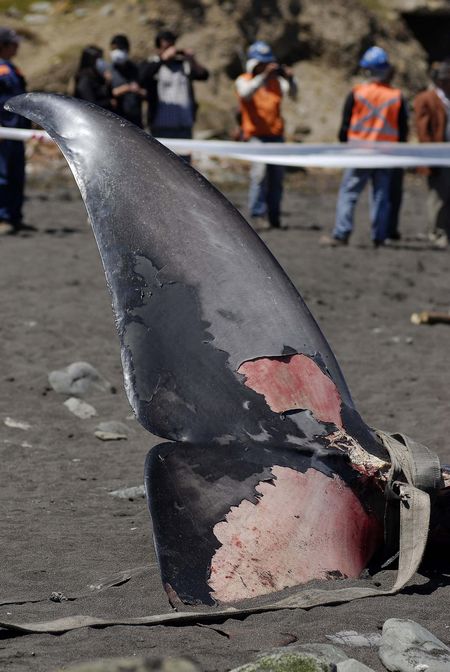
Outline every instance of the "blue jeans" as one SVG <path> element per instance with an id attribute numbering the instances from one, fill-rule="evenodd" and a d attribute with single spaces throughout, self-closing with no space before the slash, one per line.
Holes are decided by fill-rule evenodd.
<path id="1" fill-rule="evenodd" d="M 284 166 L 276 165 L 267 165 L 260 163 L 252 163 L 250 173 L 250 182 L 248 202 L 251 217 L 267 216 L 270 224 L 274 227 L 280 227 L 280 211 L 283 192 Z M 249 142 L 254 143 L 263 143 L 272 142 L 280 143 L 284 142 L 284 138 L 280 136 L 272 137 L 251 137 Z"/>
<path id="2" fill-rule="evenodd" d="M 387 238 L 390 210 L 390 193 L 391 173 L 390 169 L 347 169 L 344 174 L 339 192 L 337 205 L 335 227 L 333 231 L 333 237 L 340 239 L 347 239 L 353 231 L 354 210 L 360 194 L 370 179 L 372 187 L 370 208 L 371 232 L 372 240 L 382 242 Z"/>
<path id="3" fill-rule="evenodd" d="M 25 154 L 23 142 L 10 140 L 4 140 L 0 142 L 0 220 L 7 221 L 17 227 L 19 226 L 22 220 L 22 209 L 24 197 L 25 173 Z"/>

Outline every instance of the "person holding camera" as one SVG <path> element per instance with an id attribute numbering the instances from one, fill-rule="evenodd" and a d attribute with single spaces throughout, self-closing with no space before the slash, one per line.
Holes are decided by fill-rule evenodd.
<path id="1" fill-rule="evenodd" d="M 148 125 L 152 135 L 162 138 L 175 138 L 188 139 L 192 138 L 192 131 L 195 120 L 197 108 L 194 92 L 193 80 L 206 81 L 209 76 L 208 70 L 197 61 L 192 50 L 176 48 L 177 36 L 169 30 L 163 30 L 158 33 L 155 40 L 157 54 L 140 66 L 139 83 L 141 87 L 147 90 L 148 110 Z"/>
<path id="2" fill-rule="evenodd" d="M 243 140 L 255 143 L 284 142 L 284 123 L 281 114 L 282 96 L 287 95 L 294 99 L 297 94 L 297 86 L 292 69 L 277 62 L 270 46 L 262 41 L 257 41 L 248 48 L 247 55 L 246 72 L 238 77 L 235 84 L 240 103 L 241 124 Z M 256 231 L 268 228 L 281 228 L 280 210 L 283 190 L 284 166 L 268 165 L 253 162 L 250 173 L 249 208 L 252 224 Z"/>

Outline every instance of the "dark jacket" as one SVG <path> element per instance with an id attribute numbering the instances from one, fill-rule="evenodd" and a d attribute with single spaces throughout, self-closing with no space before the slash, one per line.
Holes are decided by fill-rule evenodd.
<path id="1" fill-rule="evenodd" d="M 142 128 L 142 98 L 138 93 L 132 92 L 127 92 L 120 96 L 114 96 L 117 103 L 115 111 L 118 115 Z M 138 82 L 139 76 L 137 65 L 132 60 L 128 60 L 120 64 L 113 64 L 111 68 L 111 85 L 113 89 L 122 85 L 134 82 Z"/>
<path id="2" fill-rule="evenodd" d="M 4 105 L 8 99 L 14 96 L 22 94 L 26 92 L 26 83 L 22 74 L 19 70 L 12 62 L 0 58 L 0 125 L 5 127 L 30 128 L 30 121 L 14 113 L 8 111 L 4 109 Z"/>
<path id="3" fill-rule="evenodd" d="M 111 87 L 104 77 L 93 68 L 87 68 L 77 72 L 75 76 L 75 84 L 74 95 L 75 97 L 95 104 L 105 109 L 111 110 Z"/>

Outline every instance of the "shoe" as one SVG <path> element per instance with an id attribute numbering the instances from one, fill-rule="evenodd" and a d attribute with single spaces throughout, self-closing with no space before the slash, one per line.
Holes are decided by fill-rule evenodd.
<path id="1" fill-rule="evenodd" d="M 10 222 L 6 221 L 0 221 L 0 236 L 9 235 L 14 232 L 14 228 L 13 226 Z"/>
<path id="2" fill-rule="evenodd" d="M 400 241 L 402 237 L 400 232 L 396 231 L 393 231 L 389 233 L 386 240 L 395 241 Z"/>
<path id="3" fill-rule="evenodd" d="M 337 238 L 332 236 L 324 235 L 319 238 L 319 243 L 321 246 L 336 247 L 342 247 L 348 245 L 348 238 Z"/>
<path id="4" fill-rule="evenodd" d="M 435 238 L 432 242 L 432 248 L 435 249 L 442 250 L 446 249 L 449 245 L 449 241 L 447 235 L 443 233 L 440 235 L 435 236 Z"/>
<path id="5" fill-rule="evenodd" d="M 267 220 L 262 216 L 252 216 L 250 220 L 250 222 L 254 230 L 258 232 L 269 230 L 270 226 Z"/>
<path id="6" fill-rule="evenodd" d="M 380 247 L 385 246 L 385 240 L 380 240 L 374 239 L 373 241 L 372 239 L 372 244 L 375 249 L 377 249 Z"/>

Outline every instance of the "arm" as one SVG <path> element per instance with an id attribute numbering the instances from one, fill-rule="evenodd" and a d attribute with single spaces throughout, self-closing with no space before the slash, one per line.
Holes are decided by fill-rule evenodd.
<path id="1" fill-rule="evenodd" d="M 260 87 L 264 85 L 265 78 L 262 72 L 261 74 L 255 76 L 251 79 L 247 79 L 241 76 L 237 79 L 235 84 L 237 92 L 239 97 L 246 100 L 250 100 L 254 94 Z"/>
<path id="2" fill-rule="evenodd" d="M 354 97 L 352 91 L 347 97 L 344 104 L 342 115 L 342 119 L 341 124 L 338 135 L 339 142 L 347 142 L 348 138 L 348 134 L 354 103 Z"/>
<path id="3" fill-rule="evenodd" d="M 146 93 L 145 89 L 141 88 L 137 82 L 133 81 L 133 82 L 126 83 L 112 88 L 112 95 L 115 97 L 120 97 L 128 93 L 135 93 L 145 98 Z"/>
<path id="4" fill-rule="evenodd" d="M 162 64 L 162 60 L 159 58 L 155 58 L 150 61 L 146 61 L 139 66 L 138 73 L 138 82 L 143 88 L 147 89 L 150 85 L 149 83 L 154 81 L 154 79 L 160 68 Z"/>
<path id="5" fill-rule="evenodd" d="M 419 94 L 414 100 L 413 104 L 415 115 L 415 120 L 419 142 L 431 142 L 436 141 L 432 135 L 431 124 L 431 110 L 428 101 L 424 100 L 423 96 Z"/>
<path id="6" fill-rule="evenodd" d="M 209 76 L 209 71 L 196 60 L 194 53 L 190 50 L 184 50 L 185 56 L 190 65 L 190 80 L 204 81 L 208 80 Z"/>
<path id="7" fill-rule="evenodd" d="M 408 111 L 406 100 L 402 97 L 398 123 L 399 123 L 399 142 L 407 142 L 409 130 L 409 126 Z"/>
<path id="8" fill-rule="evenodd" d="M 292 68 L 284 65 L 282 67 L 281 65 L 282 73 L 278 78 L 279 80 L 283 95 L 288 95 L 292 100 L 296 100 L 298 92 L 298 86 Z"/>

